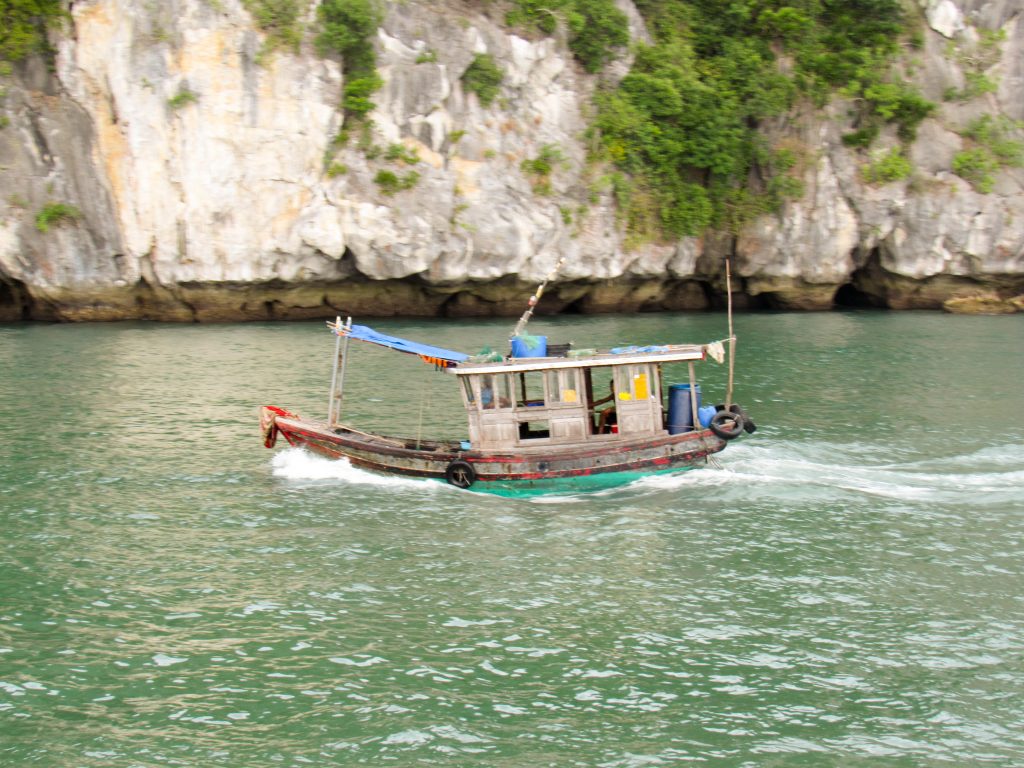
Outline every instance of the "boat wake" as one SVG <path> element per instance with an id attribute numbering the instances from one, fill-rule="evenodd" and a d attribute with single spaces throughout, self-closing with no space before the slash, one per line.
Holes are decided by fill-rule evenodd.
<path id="1" fill-rule="evenodd" d="M 347 458 L 331 459 L 313 454 L 301 448 L 289 448 L 275 454 L 271 460 L 272 472 L 275 477 L 296 481 L 340 481 L 346 483 L 390 488 L 401 487 L 419 489 L 441 487 L 440 484 L 420 479 L 372 473 L 353 466 Z"/>
<path id="2" fill-rule="evenodd" d="M 556 493 L 529 498 L 528 503 L 541 504 L 585 503 L 589 500 L 683 491 L 712 490 L 725 500 L 752 500 L 783 497 L 808 501 L 868 497 L 915 504 L 970 504 L 976 508 L 988 506 L 1021 506 L 1020 488 L 1024 486 L 1024 445 L 990 447 L 969 454 L 895 462 L 879 462 L 880 451 L 870 445 L 843 445 L 782 442 L 767 446 L 739 444 L 731 447 L 727 454 L 706 468 L 645 477 L 622 487 L 587 493 Z M 417 491 L 455 490 L 443 483 L 369 472 L 352 466 L 348 459 L 328 459 L 296 447 L 277 452 L 271 461 L 273 476 L 291 481 L 338 482 L 382 488 L 404 488 Z"/>
<path id="3" fill-rule="evenodd" d="M 957 504 L 968 502 L 975 506 L 1021 504 L 1020 488 L 1024 486 L 1024 445 L 990 447 L 968 454 L 891 463 L 878 460 L 884 453 L 875 446 L 862 445 L 800 444 L 781 442 L 771 446 L 735 445 L 718 462 L 720 468 L 703 468 L 683 473 L 651 476 L 634 482 L 629 488 L 653 491 L 679 490 L 685 488 L 722 486 L 727 491 L 735 489 L 748 496 L 781 495 L 807 497 L 826 494 L 834 498 L 837 491 L 848 495 L 877 497 L 916 503 Z"/>

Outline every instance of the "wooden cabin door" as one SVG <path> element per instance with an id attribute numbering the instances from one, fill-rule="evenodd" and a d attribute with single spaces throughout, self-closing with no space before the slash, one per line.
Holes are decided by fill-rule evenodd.
<path id="1" fill-rule="evenodd" d="M 657 371 L 653 366 L 646 364 L 615 366 L 613 372 L 615 387 L 615 404 L 617 415 L 618 430 L 620 434 L 647 434 L 659 432 L 663 429 L 661 414 L 660 387 L 657 378 Z"/>

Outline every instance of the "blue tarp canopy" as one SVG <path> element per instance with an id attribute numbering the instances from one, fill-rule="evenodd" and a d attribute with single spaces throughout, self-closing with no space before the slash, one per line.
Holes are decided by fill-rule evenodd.
<path id="1" fill-rule="evenodd" d="M 381 333 L 367 326 L 359 325 L 339 325 L 329 322 L 328 326 L 338 335 L 375 344 L 402 352 L 417 355 L 427 362 L 442 367 L 447 367 L 469 359 L 467 354 L 430 345 L 420 343 Z"/>

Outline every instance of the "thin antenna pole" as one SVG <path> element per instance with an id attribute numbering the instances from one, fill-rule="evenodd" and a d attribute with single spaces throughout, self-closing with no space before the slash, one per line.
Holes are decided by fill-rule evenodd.
<path id="1" fill-rule="evenodd" d="M 729 361 L 728 380 L 725 405 L 727 411 L 731 409 L 733 392 L 734 370 L 736 338 L 734 334 L 733 325 L 732 295 L 731 282 L 730 260 L 727 257 L 726 264 L 727 302 L 728 328 L 729 338 Z"/>
<path id="2" fill-rule="evenodd" d="M 560 258 L 556 264 L 530 298 L 528 302 L 528 306 L 526 310 L 519 320 L 512 333 L 509 338 L 514 338 L 522 334 L 533 313 L 534 309 L 537 305 L 547 284 L 554 278 L 564 262 L 564 258 Z"/>

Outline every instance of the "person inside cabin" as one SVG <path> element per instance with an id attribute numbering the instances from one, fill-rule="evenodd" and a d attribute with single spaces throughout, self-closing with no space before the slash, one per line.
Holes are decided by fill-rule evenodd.
<path id="1" fill-rule="evenodd" d="M 493 375 L 484 375 L 481 380 L 481 404 L 484 409 L 505 408 L 510 406 L 510 400 L 499 393 L 498 397 L 495 396 L 495 381 Z"/>
<path id="2" fill-rule="evenodd" d="M 493 409 L 495 406 L 494 399 L 493 380 L 493 376 L 489 375 L 482 376 L 480 388 L 481 394 L 481 404 L 484 409 Z"/>
<path id="3" fill-rule="evenodd" d="M 601 411 L 598 416 L 598 425 L 597 430 L 598 434 L 604 434 L 612 431 L 612 425 L 617 424 L 617 418 L 616 409 L 614 403 L 615 396 L 614 387 L 614 381 L 609 380 L 609 394 L 605 397 L 593 402 L 594 408 L 609 402 L 613 403 L 611 406 Z"/>

